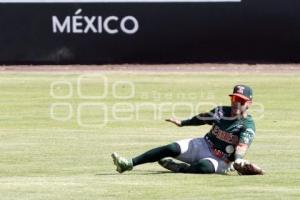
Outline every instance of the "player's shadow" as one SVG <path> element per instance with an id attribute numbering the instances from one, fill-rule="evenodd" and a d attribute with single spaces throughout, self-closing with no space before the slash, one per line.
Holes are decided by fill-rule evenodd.
<path id="1" fill-rule="evenodd" d="M 174 172 L 168 171 L 161 171 L 145 170 L 136 170 L 133 172 L 131 172 L 120 174 L 118 172 L 110 173 L 112 172 L 104 173 L 99 173 L 94 175 L 99 176 L 109 176 L 118 175 L 118 176 L 122 175 L 129 176 L 146 175 L 155 175 L 170 174 L 174 173 L 175 174 Z"/>

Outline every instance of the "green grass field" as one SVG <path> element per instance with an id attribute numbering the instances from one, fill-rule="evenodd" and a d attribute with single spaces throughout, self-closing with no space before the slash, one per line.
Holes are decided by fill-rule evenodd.
<path id="1" fill-rule="evenodd" d="M 163 72 L 95 72 L 85 75 L 69 72 L 52 73 L 46 72 L 0 72 L 0 79 L 0 124 L 0 200 L 7 200 L 67 200 L 96 200 L 120 199 L 124 200 L 169 199 L 176 200 L 201 199 L 205 200 L 226 199 L 241 199 L 245 200 L 260 199 L 300 199 L 300 91 L 300 74 L 251 73 L 247 75 L 236 73 Z M 254 90 L 254 98 L 256 102 L 251 110 L 256 120 L 257 135 L 246 157 L 264 168 L 268 173 L 264 176 L 239 176 L 235 174 L 227 175 L 197 175 L 169 173 L 156 163 L 139 166 L 131 172 L 120 175 L 116 173 L 110 157 L 111 152 L 115 151 L 127 157 L 134 156 L 151 148 L 169 143 L 181 139 L 202 136 L 209 130 L 208 126 L 179 128 L 163 121 L 172 115 L 172 109 L 177 117 L 185 118 L 202 111 L 207 111 L 215 105 L 229 104 L 228 94 L 236 83 L 250 84 Z"/>

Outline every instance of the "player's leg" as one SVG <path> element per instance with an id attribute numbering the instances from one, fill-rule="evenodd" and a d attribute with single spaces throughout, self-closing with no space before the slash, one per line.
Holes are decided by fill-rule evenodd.
<path id="1" fill-rule="evenodd" d="M 138 156 L 131 159 L 127 159 L 123 157 L 118 156 L 116 153 L 113 153 L 112 156 L 114 163 L 117 167 L 117 171 L 120 173 L 127 171 L 132 170 L 134 166 L 135 166 L 147 163 L 156 162 L 166 157 L 177 157 L 180 153 L 181 152 L 180 147 L 177 143 L 173 143 L 171 144 L 155 148 L 148 151 Z"/>
<path id="2" fill-rule="evenodd" d="M 203 158 L 203 152 L 207 151 L 206 150 L 204 145 L 203 144 L 203 138 L 195 138 L 191 139 L 186 139 L 175 142 L 179 145 L 181 151 L 178 157 L 175 158 L 180 161 L 191 164 Z"/>
<path id="3" fill-rule="evenodd" d="M 231 163 L 220 158 L 215 156 L 210 150 L 206 142 L 203 138 L 194 138 L 196 139 L 178 141 L 177 143 L 180 145 L 181 153 L 176 159 L 186 163 L 179 163 L 175 162 L 171 159 L 165 159 L 158 162 L 165 168 L 174 172 L 191 173 L 211 173 L 226 174 L 232 170 Z"/>
<path id="4" fill-rule="evenodd" d="M 179 163 L 175 162 L 171 159 L 165 159 L 158 162 L 165 168 L 174 172 L 189 173 L 216 173 L 218 168 L 218 161 L 213 157 L 207 144 L 204 138 L 196 138 L 192 139 L 188 139 L 175 142 L 180 146 L 181 151 L 180 155 L 175 158 L 185 163 Z"/>
<path id="5" fill-rule="evenodd" d="M 133 166 L 135 166 L 146 163 L 156 162 L 162 159 L 162 158 L 171 157 L 177 157 L 180 153 L 180 146 L 176 143 L 172 143 L 168 145 L 167 145 L 152 149 L 132 159 L 133 163 Z"/>
<path id="6" fill-rule="evenodd" d="M 213 161 L 209 159 L 203 159 L 195 162 L 191 164 L 183 163 L 179 163 L 175 162 L 171 159 L 164 159 L 159 161 L 159 164 L 165 168 L 171 171 L 178 173 L 189 173 L 206 174 L 215 173 L 216 171 L 216 169 Z"/>

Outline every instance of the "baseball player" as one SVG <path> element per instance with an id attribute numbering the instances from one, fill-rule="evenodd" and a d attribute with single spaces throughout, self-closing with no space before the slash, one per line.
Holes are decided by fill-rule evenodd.
<path id="1" fill-rule="evenodd" d="M 181 140 L 167 145 L 152 149 L 136 157 L 128 159 L 120 156 L 116 153 L 112 154 L 113 161 L 116 166 L 119 173 L 132 170 L 135 166 L 147 163 L 157 162 L 166 169 L 179 173 L 197 173 L 204 174 L 213 173 L 224 174 L 239 167 L 242 168 L 250 163 L 244 159 L 246 153 L 255 136 L 255 125 L 252 117 L 248 114 L 247 110 L 251 106 L 253 97 L 252 90 L 249 86 L 243 85 L 236 85 L 233 90 L 233 94 L 230 94 L 231 106 L 216 107 L 209 112 L 200 114 L 186 120 L 179 120 L 175 118 L 171 118 L 166 120 L 180 127 L 187 126 L 211 125 L 210 131 L 203 137 Z M 167 157 L 174 158 L 182 162 L 176 162 L 172 159 L 167 159 Z M 254 174 L 262 174 L 260 170 Z"/>

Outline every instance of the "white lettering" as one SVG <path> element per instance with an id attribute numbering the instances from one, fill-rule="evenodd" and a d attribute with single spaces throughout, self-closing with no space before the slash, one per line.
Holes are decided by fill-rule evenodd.
<path id="1" fill-rule="evenodd" d="M 70 23 L 70 18 L 69 16 L 65 18 L 65 19 L 62 24 L 60 22 L 58 18 L 56 17 L 58 16 L 54 16 L 52 17 L 53 31 L 55 33 L 59 32 L 61 33 L 65 32 L 65 29 L 67 33 L 70 33 L 71 28 Z"/>
<path id="2" fill-rule="evenodd" d="M 120 26 L 122 31 L 128 34 L 133 34 L 137 32 L 139 27 L 138 21 L 132 16 L 128 16 L 124 17 L 121 21 Z M 133 23 L 133 28 L 131 30 L 129 29 L 125 26 L 126 22 L 127 22 L 130 21 Z"/>
<path id="3" fill-rule="evenodd" d="M 102 16 L 98 16 L 98 33 L 102 33 L 103 29 L 102 31 Z"/>
<path id="4" fill-rule="evenodd" d="M 101 16 L 85 16 L 81 15 L 83 9 L 77 9 L 74 14 L 74 16 L 69 16 L 65 17 L 61 22 L 57 16 L 52 16 L 52 25 L 53 33 L 70 33 L 79 34 L 100 33 L 116 34 L 121 32 L 127 34 L 135 34 L 139 29 L 139 23 L 137 19 L 133 16 L 127 16 L 120 18 L 117 16 L 109 16 L 105 18 Z"/>
<path id="5" fill-rule="evenodd" d="M 92 32 L 95 33 L 97 32 L 97 30 L 94 25 L 95 24 L 93 24 L 96 18 L 95 16 L 91 17 L 90 19 L 86 16 L 85 15 L 84 19 L 87 24 L 85 30 L 84 28 L 84 33 L 89 33 L 87 32 L 91 29 Z"/>
<path id="6" fill-rule="evenodd" d="M 110 29 L 108 25 L 110 21 L 115 20 L 113 21 L 118 21 L 118 17 L 114 16 L 109 16 L 111 17 L 108 17 L 104 20 L 103 25 L 104 30 L 110 34 L 114 34 L 118 33 L 118 30 L 116 29 Z"/>
<path id="7" fill-rule="evenodd" d="M 72 25 L 73 33 L 82 33 L 83 31 L 81 27 L 83 26 L 83 24 L 80 20 L 84 19 L 83 18 L 82 16 L 73 16 L 72 19 Z M 83 10 L 79 9 L 75 12 L 75 15 L 79 15 L 82 11 Z"/>

